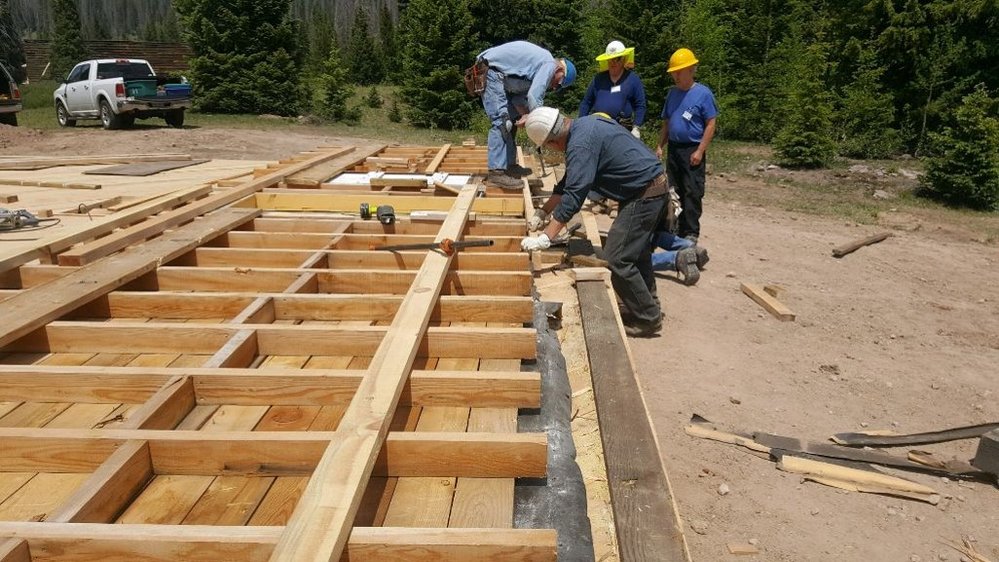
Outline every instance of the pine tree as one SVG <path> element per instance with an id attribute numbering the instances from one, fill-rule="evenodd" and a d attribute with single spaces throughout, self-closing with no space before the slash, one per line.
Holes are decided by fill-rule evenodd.
<path id="1" fill-rule="evenodd" d="M 382 66 L 384 77 L 390 79 L 394 79 L 399 75 L 401 70 L 399 62 L 398 45 L 396 34 L 396 27 L 387 3 L 383 3 L 380 10 L 379 17 L 380 58 Z"/>
<path id="2" fill-rule="evenodd" d="M 339 52 L 335 45 L 332 45 L 319 78 L 321 98 L 316 108 L 316 113 L 327 119 L 338 121 L 345 120 L 348 116 L 347 101 L 353 93 L 353 88 L 349 83 L 347 78 L 348 72 L 340 58 Z"/>
<path id="3" fill-rule="evenodd" d="M 398 104 L 397 100 L 393 99 L 390 109 L 388 113 L 388 117 L 389 121 L 394 123 L 398 123 L 402 121 L 402 113 Z"/>
<path id="4" fill-rule="evenodd" d="M 781 164 L 793 167 L 809 168 L 824 167 L 831 162 L 835 154 L 835 146 L 831 133 L 831 122 L 832 106 L 823 80 L 826 64 L 826 56 L 823 43 L 815 43 L 806 48 L 796 67 L 798 78 L 792 86 L 790 100 L 785 112 L 784 126 L 778 132 L 774 140 L 773 147 Z"/>
<path id="5" fill-rule="evenodd" d="M 328 57 L 335 44 L 335 34 L 333 21 L 327 12 L 322 10 L 318 10 L 314 13 L 308 28 L 308 44 L 307 67 L 315 73 L 321 73 Z"/>
<path id="6" fill-rule="evenodd" d="M 376 49 L 374 41 L 369 31 L 369 23 L 368 14 L 361 4 L 358 4 L 348 44 L 345 55 L 346 63 L 350 73 L 350 79 L 357 84 L 368 85 L 380 82 L 383 74 L 380 62 L 380 51 Z"/>
<path id="7" fill-rule="evenodd" d="M 15 81 L 21 84 L 25 79 L 24 65 L 26 61 L 23 44 L 20 34 L 15 28 L 10 4 L 10 0 L 0 0 L 0 64 L 4 64 L 11 73 Z"/>
<path id="8" fill-rule="evenodd" d="M 69 71 L 78 63 L 87 58 L 87 54 L 82 39 L 80 17 L 77 7 L 76 0 L 53 0 L 52 5 L 54 25 L 50 56 L 50 76 L 57 79 L 65 78 Z"/>
<path id="9" fill-rule="evenodd" d="M 880 81 L 885 69 L 876 62 L 873 51 L 861 48 L 856 55 L 858 62 L 852 79 L 844 89 L 836 116 L 837 125 L 835 129 L 839 134 L 839 153 L 845 156 L 861 158 L 885 158 L 897 153 L 901 146 L 899 131 L 894 128 L 895 119 L 894 100 L 892 95 L 884 90 Z"/>
<path id="10" fill-rule="evenodd" d="M 410 0 L 401 20 L 401 39 L 404 74 L 402 78 L 401 94 L 407 106 L 407 118 L 416 126 L 449 129 L 467 127 L 478 105 L 478 100 L 468 97 L 464 89 L 460 70 L 472 64 L 477 53 L 475 36 L 472 31 L 472 18 L 466 0 Z"/>
<path id="11" fill-rule="evenodd" d="M 960 205 L 986 210 L 999 210 L 999 99 L 992 98 L 981 84 L 974 92 L 964 97 L 953 116 L 953 123 L 945 127 L 942 132 L 930 134 L 930 148 L 931 156 L 927 158 L 923 186 L 929 194 L 955 205 Z"/>
<path id="12" fill-rule="evenodd" d="M 373 86 L 372 87 L 365 99 L 365 103 L 368 107 L 373 108 L 378 108 L 383 106 L 384 101 L 378 92 L 377 87 Z"/>
<path id="13" fill-rule="evenodd" d="M 194 53 L 190 61 L 190 73 L 195 91 L 195 101 L 199 109 L 224 113 L 243 113 L 295 115 L 299 112 L 304 96 L 300 70 L 302 58 L 297 22 L 291 19 L 289 11 L 291 0 L 174 0 L 184 28 L 184 36 Z"/>

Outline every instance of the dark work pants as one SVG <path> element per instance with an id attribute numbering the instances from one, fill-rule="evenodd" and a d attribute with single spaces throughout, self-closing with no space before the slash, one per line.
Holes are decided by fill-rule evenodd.
<path id="1" fill-rule="evenodd" d="M 690 235 L 699 236 L 700 232 L 699 220 L 702 213 L 702 201 L 705 191 L 705 181 L 706 153 L 699 166 L 694 167 L 690 166 L 690 157 L 699 144 L 669 142 L 667 146 L 667 174 L 670 184 L 675 188 L 680 199 L 682 210 L 678 223 L 676 234 L 682 237 Z"/>
<path id="2" fill-rule="evenodd" d="M 604 248 L 604 254 L 611 272 L 611 280 L 615 292 L 638 321 L 645 324 L 651 324 L 660 321 L 661 314 L 652 267 L 650 240 L 660 218 L 666 200 L 664 195 L 651 199 L 637 199 L 620 203 L 618 215 L 610 228 Z"/>

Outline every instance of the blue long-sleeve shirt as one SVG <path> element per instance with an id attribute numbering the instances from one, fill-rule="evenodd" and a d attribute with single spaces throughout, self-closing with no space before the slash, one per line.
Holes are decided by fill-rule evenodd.
<path id="1" fill-rule="evenodd" d="M 477 58 L 487 60 L 490 67 L 509 77 L 515 77 L 531 82 L 527 93 L 528 108 L 530 112 L 543 105 L 546 92 L 558 67 L 555 59 L 551 53 L 543 48 L 526 41 L 514 41 L 489 48 L 480 53 Z"/>
<path id="2" fill-rule="evenodd" d="M 616 201 L 626 201 L 641 195 L 649 183 L 664 172 L 662 164 L 645 144 L 616 122 L 599 116 L 592 115 L 579 118 L 571 123 L 566 149 L 566 174 L 554 189 L 554 193 L 562 195 L 561 201 L 551 213 L 558 222 L 567 223 L 581 208 L 587 194 L 592 190 Z"/>
<path id="3" fill-rule="evenodd" d="M 626 69 L 616 83 L 612 81 L 607 71 L 598 73 L 590 83 L 579 108 L 579 117 L 599 112 L 605 113 L 615 120 L 633 118 L 635 126 L 640 126 L 644 123 L 646 111 L 646 98 L 643 85 L 637 74 Z"/>

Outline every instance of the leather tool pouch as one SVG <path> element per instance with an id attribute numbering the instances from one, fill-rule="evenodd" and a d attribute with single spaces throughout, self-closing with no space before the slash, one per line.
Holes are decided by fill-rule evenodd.
<path id="1" fill-rule="evenodd" d="M 469 96 L 475 97 L 480 96 L 484 92 L 486 83 L 486 75 L 489 67 L 488 62 L 484 59 L 478 59 L 475 64 L 464 71 L 464 83 Z"/>

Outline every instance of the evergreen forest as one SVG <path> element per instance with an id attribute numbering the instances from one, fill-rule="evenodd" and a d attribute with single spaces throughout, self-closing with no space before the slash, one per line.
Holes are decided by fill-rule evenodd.
<path id="1" fill-rule="evenodd" d="M 882 158 L 906 154 L 930 158 L 953 153 L 955 137 L 982 150 L 978 162 L 994 170 L 975 181 L 994 184 L 972 199 L 972 207 L 999 207 L 999 155 L 992 152 L 999 142 L 999 1 L 979 0 L 407 0 L 0 0 L 0 37 L 4 37 L 3 59 L 17 61 L 14 37 L 58 39 L 59 5 L 75 3 L 83 40 L 120 38 L 186 42 L 194 50 L 191 75 L 203 109 L 224 112 L 271 112 L 290 116 L 308 111 L 334 119 L 349 118 L 342 89 L 379 84 L 399 86 L 402 105 L 392 109 L 417 127 L 466 128 L 481 107 L 464 93 L 460 72 L 487 46 L 517 39 L 528 39 L 576 62 L 581 74 L 576 86 L 548 100 L 572 113 L 597 67 L 593 59 L 612 39 L 636 47 L 636 66 L 649 98 L 648 130 L 658 129 L 658 115 L 671 81 L 665 69 L 671 52 L 680 47 L 692 48 L 699 59 L 698 80 L 713 89 L 720 108 L 719 138 L 771 143 L 786 164 L 804 167 L 825 166 L 835 157 Z"/>

